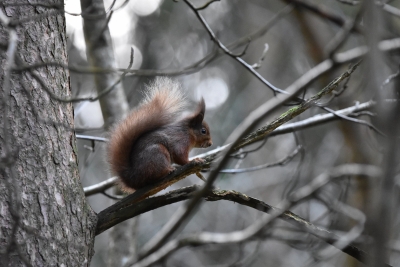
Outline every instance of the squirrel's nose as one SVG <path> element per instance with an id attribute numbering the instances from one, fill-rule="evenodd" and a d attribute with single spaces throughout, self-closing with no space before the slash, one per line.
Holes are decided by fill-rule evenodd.
<path id="1" fill-rule="evenodd" d="M 210 141 L 207 143 L 207 147 L 211 146 L 213 144 L 212 141 Z"/>

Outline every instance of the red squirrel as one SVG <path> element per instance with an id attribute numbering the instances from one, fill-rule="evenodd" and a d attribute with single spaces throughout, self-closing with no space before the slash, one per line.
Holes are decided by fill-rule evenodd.
<path id="1" fill-rule="evenodd" d="M 131 112 L 126 119 L 117 125 L 111 134 L 108 147 L 108 156 L 112 172 L 119 176 L 124 191 L 133 191 L 154 183 L 174 170 L 172 163 L 183 165 L 189 163 L 188 154 L 193 147 L 204 148 L 212 146 L 209 125 L 204 121 L 205 103 L 203 97 L 198 103 L 195 111 L 189 115 L 183 116 L 183 112 L 188 103 L 179 84 L 166 77 L 159 77 L 145 89 L 145 97 L 138 107 Z"/>

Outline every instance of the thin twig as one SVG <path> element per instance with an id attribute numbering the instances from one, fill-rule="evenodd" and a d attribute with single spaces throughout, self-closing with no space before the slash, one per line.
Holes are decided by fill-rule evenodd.
<path id="1" fill-rule="evenodd" d="M 206 3 L 202 6 L 196 8 L 196 10 L 199 10 L 197 11 L 205 9 L 211 4 L 215 2 L 219 1 L 221 0 L 210 0 L 210 1 Z"/>
<path id="2" fill-rule="evenodd" d="M 235 55 L 218 39 L 213 31 L 204 18 L 198 11 L 188 0 L 183 0 L 195 14 L 210 36 L 211 38 L 218 46 L 222 51 L 237 61 L 248 70 L 258 79 L 263 83 L 269 87 L 276 95 L 276 93 L 289 94 L 283 90 L 278 88 L 272 84 L 267 80 L 260 74 L 250 65 L 243 60 L 243 59 L 236 55 Z"/>
<path id="3" fill-rule="evenodd" d="M 372 124 L 369 122 L 363 120 L 355 119 L 357 118 L 352 118 L 348 116 L 342 114 L 338 114 L 333 110 L 327 107 L 321 107 L 325 110 L 343 119 L 344 120 L 349 121 L 360 124 L 368 126 L 370 129 L 374 130 L 374 131 L 382 136 L 384 136 L 386 135 Z"/>
<path id="4" fill-rule="evenodd" d="M 353 0 L 337 0 L 338 2 L 349 5 L 353 6 L 358 5 L 359 5 L 361 1 Z"/>
<path id="5" fill-rule="evenodd" d="M 85 187 L 84 186 L 84 190 L 85 196 L 90 196 L 99 193 L 103 192 L 109 188 L 115 185 L 115 184 L 118 180 L 118 177 L 112 177 L 102 182 L 91 186 Z"/>
<path id="6" fill-rule="evenodd" d="M 108 139 L 103 137 L 92 136 L 76 134 L 76 137 L 77 139 L 88 140 L 103 142 L 108 142 Z"/>
<path id="7" fill-rule="evenodd" d="M 282 166 L 288 163 L 301 151 L 302 147 L 303 146 L 298 146 L 293 152 L 281 159 L 276 162 L 271 163 L 267 163 L 260 165 L 252 167 L 239 169 L 224 169 L 219 172 L 221 173 L 226 173 L 233 174 L 250 172 L 264 169 L 278 166 Z"/>

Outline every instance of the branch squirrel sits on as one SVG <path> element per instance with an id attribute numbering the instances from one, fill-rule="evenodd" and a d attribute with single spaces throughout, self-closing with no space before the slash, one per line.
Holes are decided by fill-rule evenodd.
<path id="1" fill-rule="evenodd" d="M 172 163 L 183 165 L 189 163 L 188 155 L 192 148 L 205 148 L 213 145 L 208 124 L 204 121 L 205 105 L 203 97 L 198 103 L 195 111 L 189 115 L 183 116 L 184 109 L 189 104 L 182 91 L 180 84 L 165 77 L 159 77 L 145 89 L 145 97 L 138 107 L 131 112 L 126 119 L 119 123 L 111 133 L 108 148 L 108 159 L 113 173 L 120 177 L 123 191 L 130 192 L 152 184 L 173 171 Z"/>

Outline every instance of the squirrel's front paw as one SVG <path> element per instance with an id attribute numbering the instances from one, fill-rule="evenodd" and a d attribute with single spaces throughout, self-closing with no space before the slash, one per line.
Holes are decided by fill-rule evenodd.
<path id="1" fill-rule="evenodd" d="M 199 163 L 203 163 L 206 161 L 204 159 L 200 158 L 196 158 L 192 160 L 194 162 Z"/>
<path id="2" fill-rule="evenodd" d="M 171 167 L 168 172 L 168 175 L 172 173 L 177 169 L 173 167 Z"/>

